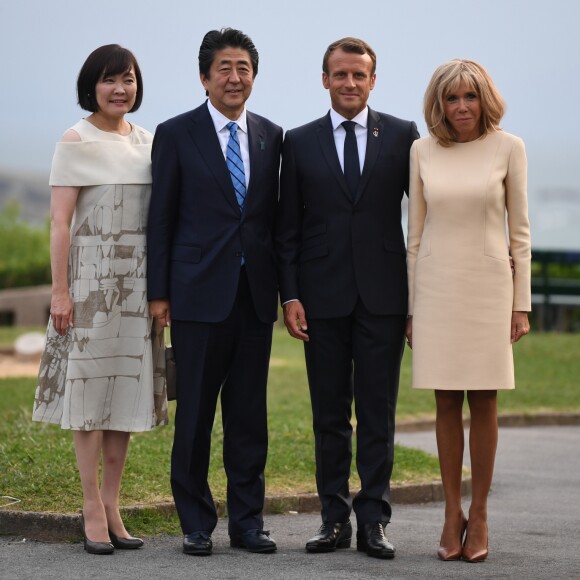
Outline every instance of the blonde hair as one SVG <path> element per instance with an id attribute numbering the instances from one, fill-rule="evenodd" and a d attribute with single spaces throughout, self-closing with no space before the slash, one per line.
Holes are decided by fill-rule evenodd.
<path id="1" fill-rule="evenodd" d="M 482 135 L 495 130 L 501 130 L 499 124 L 504 114 L 505 108 L 505 103 L 489 74 L 484 67 L 475 61 L 464 59 L 454 59 L 439 66 L 435 71 L 427 88 L 424 99 L 424 116 L 430 134 L 435 137 L 440 145 L 448 147 L 456 140 L 456 136 L 444 113 L 444 101 L 447 96 L 454 91 L 464 82 L 478 94 L 481 104 L 481 120 L 480 129 Z"/>

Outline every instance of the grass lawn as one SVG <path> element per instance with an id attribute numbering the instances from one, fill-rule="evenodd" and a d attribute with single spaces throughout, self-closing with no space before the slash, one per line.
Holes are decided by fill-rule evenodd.
<path id="1" fill-rule="evenodd" d="M 8 349 L 13 346 L 15 341 L 19 336 L 29 332 L 39 332 L 43 333 L 46 331 L 46 327 L 43 328 L 39 327 L 16 327 L 0 326 L 0 349 Z"/>
<path id="2" fill-rule="evenodd" d="M 26 510 L 76 512 L 82 502 L 70 432 L 61 430 L 57 426 L 32 423 L 30 418 L 35 387 L 35 379 L 2 379 L 0 383 L 0 495 L 13 496 L 22 500 L 16 508 Z M 267 494 L 315 491 L 313 443 L 310 406 L 301 343 L 290 338 L 284 329 L 276 327 L 269 384 L 269 412 L 270 446 L 266 476 Z M 500 395 L 500 411 L 532 413 L 547 410 L 579 411 L 578 386 L 580 371 L 580 335 L 532 334 L 515 346 L 517 389 Z M 133 435 L 123 486 L 122 505 L 144 504 L 171 499 L 168 475 L 173 428 L 169 425 L 153 432 Z M 429 481 L 439 476 L 437 459 L 415 450 L 397 447 L 393 482 Z M 404 419 L 434 415 L 433 393 L 429 391 L 414 391 L 410 389 L 410 353 L 407 348 L 404 356 L 397 417 Z M 214 430 L 210 474 L 210 483 L 216 500 L 225 498 L 225 477 L 221 463 L 222 420 L 218 414 Z M 151 514 L 142 515 L 127 525 L 140 533 L 178 533 L 176 518 Z M 352 487 L 357 488 L 359 483 L 353 466 Z M 173 416 L 175 403 L 171 402 L 170 411 Z"/>

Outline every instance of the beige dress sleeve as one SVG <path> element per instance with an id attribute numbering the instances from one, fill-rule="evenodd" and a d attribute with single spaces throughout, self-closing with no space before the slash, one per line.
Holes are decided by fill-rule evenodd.
<path id="1" fill-rule="evenodd" d="M 415 141 L 411 149 L 410 156 L 410 177 L 407 245 L 408 245 L 407 258 L 407 264 L 409 293 L 408 314 L 413 316 L 414 300 L 414 271 L 424 226 L 426 215 L 426 203 L 423 194 L 423 186 L 420 174 L 419 166 L 417 140 Z"/>
<path id="2" fill-rule="evenodd" d="M 513 138 L 513 145 L 509 159 L 507 175 L 505 181 L 510 251 L 515 265 L 513 311 L 531 311 L 531 245 L 530 226 L 528 218 L 527 181 L 527 160 L 523 141 L 518 138 Z"/>

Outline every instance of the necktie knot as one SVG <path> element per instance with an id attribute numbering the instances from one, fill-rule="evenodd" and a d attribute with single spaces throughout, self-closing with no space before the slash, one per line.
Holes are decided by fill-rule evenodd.
<path id="1" fill-rule="evenodd" d="M 342 125 L 347 133 L 355 132 L 354 131 L 356 125 L 356 122 L 352 121 L 344 121 L 343 120 Z"/>
<path id="2" fill-rule="evenodd" d="M 232 121 L 232 122 L 227 123 L 226 128 L 230 131 L 230 135 L 234 136 L 237 132 L 238 127 L 236 123 Z"/>

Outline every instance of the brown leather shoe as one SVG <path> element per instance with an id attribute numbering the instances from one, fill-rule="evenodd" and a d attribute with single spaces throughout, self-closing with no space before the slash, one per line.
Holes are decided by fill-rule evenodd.
<path id="1" fill-rule="evenodd" d="M 448 547 L 440 546 L 437 551 L 437 555 L 440 560 L 445 561 L 453 561 L 460 560 L 462 555 L 462 550 L 463 540 L 467 525 L 467 520 L 462 514 L 462 524 L 460 534 L 458 538 L 458 542 L 456 546 Z"/>
<path id="2" fill-rule="evenodd" d="M 350 521 L 342 523 L 323 522 L 316 535 L 306 543 L 306 551 L 312 553 L 334 552 L 337 549 L 346 549 L 351 547 L 352 527 Z"/>

